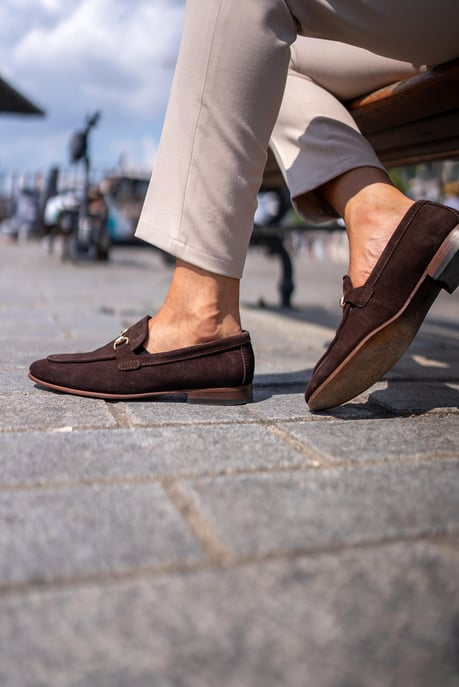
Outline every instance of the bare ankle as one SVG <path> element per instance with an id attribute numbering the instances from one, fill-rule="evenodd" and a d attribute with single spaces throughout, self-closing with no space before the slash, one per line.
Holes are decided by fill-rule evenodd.
<path id="1" fill-rule="evenodd" d="M 345 220 L 349 241 L 350 253 L 349 274 L 355 287 L 363 285 L 366 281 L 396 228 L 405 214 L 414 202 L 392 187 L 385 185 L 383 189 L 373 186 L 365 189 L 348 203 L 345 213 Z"/>
<path id="2" fill-rule="evenodd" d="M 355 287 L 363 285 L 374 267 L 396 227 L 413 202 L 395 187 L 384 170 L 374 167 L 362 167 L 350 170 L 323 185 L 319 191 L 327 203 L 333 207 L 344 219 L 349 240 L 350 255 L 349 274 Z"/>
<path id="3" fill-rule="evenodd" d="M 361 191 L 361 192 L 347 203 L 344 214 L 344 219 L 348 233 L 364 236 L 380 229 L 383 233 L 387 233 L 388 227 L 394 225 L 394 229 L 414 201 L 405 196 L 395 188 L 388 186 L 373 185 Z"/>
<path id="4" fill-rule="evenodd" d="M 182 262 L 178 262 L 168 294 L 163 305 L 150 322 L 150 335 L 146 345 L 147 350 L 152 353 L 186 347 L 227 337 L 241 332 L 239 309 L 239 280 L 210 273 Z"/>

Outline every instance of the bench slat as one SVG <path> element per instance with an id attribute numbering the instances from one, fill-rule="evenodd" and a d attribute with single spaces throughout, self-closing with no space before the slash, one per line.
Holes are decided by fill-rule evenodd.
<path id="1" fill-rule="evenodd" d="M 458 59 L 411 78 L 388 86 L 348 103 L 348 107 L 363 134 L 367 137 L 382 161 L 389 167 L 416 163 L 417 162 L 458 156 L 459 120 L 459 59 Z"/>

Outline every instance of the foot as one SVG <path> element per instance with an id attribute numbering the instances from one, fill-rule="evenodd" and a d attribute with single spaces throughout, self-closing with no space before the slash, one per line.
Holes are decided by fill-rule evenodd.
<path id="1" fill-rule="evenodd" d="M 354 287 L 363 286 L 399 223 L 414 202 L 408 198 L 395 187 L 384 169 L 366 166 L 352 169 L 332 179 L 320 187 L 317 191 L 326 204 L 334 208 L 338 215 L 344 218 L 349 240 L 350 260 L 348 274 Z"/>
<path id="2" fill-rule="evenodd" d="M 364 285 L 371 273 L 397 227 L 409 209 L 415 202 L 407 198 L 396 189 L 384 185 L 384 194 L 379 193 L 381 184 L 374 184 L 364 189 L 346 205 L 344 216 L 349 240 L 350 258 L 348 274 L 355 289 Z"/>
<path id="3" fill-rule="evenodd" d="M 249 334 L 245 331 L 239 335 L 195 346 L 184 347 L 170 352 L 150 354 L 145 351 L 145 343 L 148 333 L 148 315 L 105 345 L 93 351 L 85 353 L 51 355 L 44 359 L 36 361 L 30 366 L 29 377 L 39 385 L 52 390 L 78 395 L 106 399 L 124 400 L 180 394 L 186 395 L 188 402 L 197 402 L 232 405 L 246 403 L 252 399 L 252 383 L 254 368 L 254 358 Z"/>
<path id="4" fill-rule="evenodd" d="M 451 294 L 459 284 L 459 212 L 431 202 L 420 201 L 411 207 L 396 229 L 376 265 L 363 283 L 356 286 L 347 275 L 344 279 L 343 319 L 334 339 L 316 366 L 304 395 L 311 410 L 320 410 L 341 404 L 360 394 L 381 378 L 399 359 L 411 343 L 430 307 L 443 287 Z"/>
<path id="5" fill-rule="evenodd" d="M 211 342 L 241 334 L 242 330 L 238 322 L 230 317 L 221 318 L 217 315 L 213 315 L 192 311 L 186 312 L 182 311 L 175 313 L 170 307 L 163 305 L 161 309 L 149 320 L 148 335 L 144 345 L 146 350 L 153 354 Z"/>
<path id="6" fill-rule="evenodd" d="M 239 311 L 239 280 L 211 273 L 178 260 L 168 294 L 158 313 L 150 319 L 148 336 L 144 345 L 149 353 L 158 353 L 210 342 L 241 334 L 242 330 Z"/>

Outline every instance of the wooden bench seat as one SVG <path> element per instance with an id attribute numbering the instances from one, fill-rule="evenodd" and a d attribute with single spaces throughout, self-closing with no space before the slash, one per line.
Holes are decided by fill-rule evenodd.
<path id="1" fill-rule="evenodd" d="M 400 166 L 440 159 L 459 157 L 459 59 L 458 59 L 413 77 L 390 85 L 355 100 L 347 104 L 348 108 L 362 132 L 372 145 L 382 162 L 388 167 Z"/>

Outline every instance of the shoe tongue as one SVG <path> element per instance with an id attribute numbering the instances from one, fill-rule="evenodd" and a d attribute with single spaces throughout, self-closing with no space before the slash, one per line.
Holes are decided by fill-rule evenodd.
<path id="1" fill-rule="evenodd" d="M 129 347 L 131 351 L 133 351 L 143 344 L 146 341 L 149 331 L 148 323 L 151 318 L 147 315 L 129 328 L 126 333 L 129 340 Z"/>

